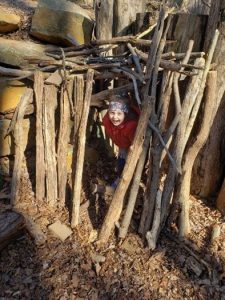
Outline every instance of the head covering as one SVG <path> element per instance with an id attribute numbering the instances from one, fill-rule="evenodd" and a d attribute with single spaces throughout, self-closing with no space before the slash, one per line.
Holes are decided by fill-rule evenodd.
<path id="1" fill-rule="evenodd" d="M 109 110 L 119 110 L 125 113 L 128 113 L 129 112 L 129 108 L 127 104 L 119 102 L 113 101 L 112 100 L 109 104 Z"/>

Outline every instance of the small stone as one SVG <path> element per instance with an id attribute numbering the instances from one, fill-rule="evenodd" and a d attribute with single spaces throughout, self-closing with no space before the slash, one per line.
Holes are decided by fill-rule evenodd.
<path id="1" fill-rule="evenodd" d="M 91 255 L 92 261 L 95 263 L 101 263 L 105 262 L 105 257 L 104 256 L 97 253 L 93 253 L 92 251 Z"/>
<path id="2" fill-rule="evenodd" d="M 56 236 L 62 241 L 64 241 L 72 234 L 72 230 L 64 224 L 62 224 L 59 220 L 49 226 L 48 229 Z"/>
<path id="3" fill-rule="evenodd" d="M 72 283 L 74 288 L 77 288 L 79 284 L 79 280 L 80 282 L 78 275 L 75 273 L 73 273 L 72 279 Z"/>

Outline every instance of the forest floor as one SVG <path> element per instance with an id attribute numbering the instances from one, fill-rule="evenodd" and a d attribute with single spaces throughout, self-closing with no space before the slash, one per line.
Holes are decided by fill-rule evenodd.
<path id="1" fill-rule="evenodd" d="M 96 164 L 86 164 L 83 179 L 82 205 L 88 204 L 81 215 L 80 224 L 64 242 L 53 236 L 47 227 L 58 220 L 69 226 L 69 214 L 67 208 L 59 208 L 55 211 L 51 210 L 44 202 L 36 202 L 30 178 L 34 178 L 34 169 L 24 174 L 21 184 L 20 201 L 17 209 L 33 224 L 35 232 L 43 233 L 39 239 L 26 231 L 17 239 L 0 252 L 0 299 L 63 299 L 92 299 L 156 299 L 190 299 L 197 300 L 225 299 L 225 231 L 224 220 L 218 211 L 213 207 L 212 202 L 202 199 L 190 198 L 191 234 L 186 243 L 178 240 L 176 227 L 164 231 L 160 236 L 157 247 L 153 252 L 148 249 L 144 240 L 137 233 L 138 221 L 142 204 L 141 189 L 139 199 L 127 237 L 124 241 L 119 241 L 114 234 L 103 248 L 97 247 L 95 242 L 97 233 L 101 227 L 110 199 L 92 195 L 90 191 L 90 182 L 97 178 L 110 182 L 112 178 L 113 161 L 101 155 Z M 4 7 L 9 11 L 16 12 L 22 16 L 22 25 L 20 30 L 7 36 L 6 38 L 30 40 L 28 32 L 30 21 L 36 2 L 29 0 L 1 0 L 0 7 Z M 220 225 L 221 235 L 211 244 L 210 239 L 212 230 L 215 225 Z M 7 200 L 0 200 L 0 213 L 12 209 Z M 10 178 L 3 178 L 3 188 L 9 189 Z"/>
<path id="2" fill-rule="evenodd" d="M 225 299 L 225 233 L 224 222 L 219 213 L 208 203 L 202 200 L 191 197 L 191 226 L 192 232 L 185 244 L 177 238 L 175 227 L 161 233 L 157 247 L 153 252 L 149 250 L 145 242 L 137 233 L 138 221 L 142 204 L 140 196 L 126 240 L 119 241 L 114 233 L 106 245 L 100 248 L 96 244 L 97 233 L 101 227 L 110 199 L 91 194 L 90 183 L 96 178 L 110 183 L 112 179 L 113 160 L 104 158 L 104 154 L 100 154 L 101 159 L 94 164 L 86 164 L 83 179 L 82 206 L 80 224 L 67 239 L 63 242 L 52 234 L 48 228 L 49 225 L 59 220 L 69 227 L 69 214 L 67 208 L 59 208 L 55 211 L 49 208 L 46 203 L 35 200 L 30 179 L 34 177 L 34 169 L 28 174 L 25 167 L 23 179 L 21 183 L 20 198 L 17 210 L 25 216 L 32 225 L 33 229 L 21 236 L 2 250 L 0 258 L 0 299 L 134 299 Z M 210 240 L 212 229 L 216 225 L 220 225 L 221 235 L 211 244 Z M 5 199 L 1 204 L 1 212 L 12 209 Z M 5 181 L 4 188 L 9 188 L 9 182 Z"/>

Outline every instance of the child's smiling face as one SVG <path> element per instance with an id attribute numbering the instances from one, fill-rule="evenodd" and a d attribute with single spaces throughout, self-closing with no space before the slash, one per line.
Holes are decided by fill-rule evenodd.
<path id="1" fill-rule="evenodd" d="M 109 110 L 109 118 L 112 123 L 114 126 L 118 126 L 123 123 L 123 122 L 125 118 L 125 113 L 123 111 L 119 110 Z"/>

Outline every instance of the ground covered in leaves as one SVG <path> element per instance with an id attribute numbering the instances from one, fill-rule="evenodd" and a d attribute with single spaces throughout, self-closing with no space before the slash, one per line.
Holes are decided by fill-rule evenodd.
<path id="1" fill-rule="evenodd" d="M 58 208 L 55 212 L 44 203 L 36 203 L 32 189 L 31 174 L 24 171 L 18 209 L 32 226 L 32 230 L 25 231 L 19 238 L 2 250 L 0 260 L 0 299 L 160 299 L 224 299 L 225 289 L 225 229 L 220 215 L 210 204 L 191 196 L 191 221 L 192 233 L 186 243 L 178 241 L 175 227 L 161 234 L 157 248 L 153 252 L 147 248 L 144 240 L 137 234 L 138 218 L 138 212 L 130 227 L 129 233 L 124 241 L 119 241 L 114 234 L 106 245 L 100 248 L 96 243 L 97 233 L 101 227 L 104 215 L 110 202 L 110 198 L 94 196 L 90 192 L 90 182 L 94 179 L 109 182 L 113 179 L 105 175 L 112 174 L 113 162 L 108 159 L 104 161 L 101 154 L 96 164 L 86 164 L 84 178 L 84 189 L 82 195 L 81 223 L 73 232 L 72 235 L 63 242 L 52 235 L 47 226 L 58 220 L 69 226 L 69 214 L 67 208 Z M 221 235 L 211 245 L 210 238 L 214 224 L 220 225 Z M 5 199 L 1 202 L 1 212 L 11 208 Z M 4 185 L 5 189 L 9 185 L 8 181 Z"/>

